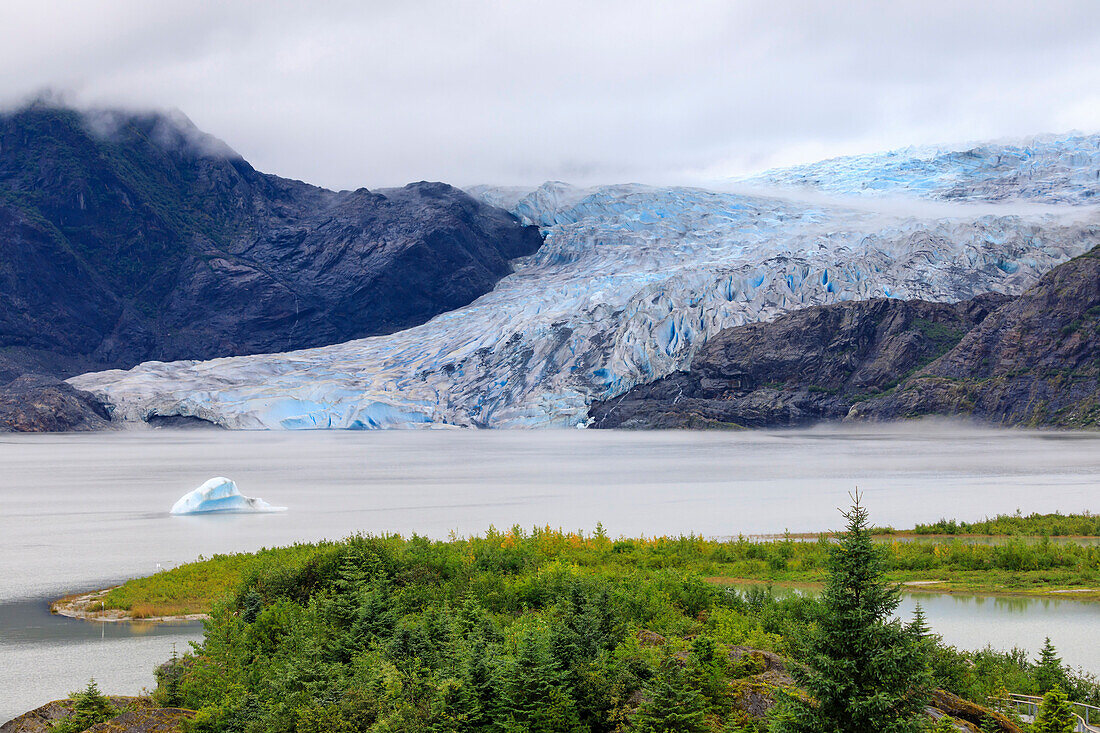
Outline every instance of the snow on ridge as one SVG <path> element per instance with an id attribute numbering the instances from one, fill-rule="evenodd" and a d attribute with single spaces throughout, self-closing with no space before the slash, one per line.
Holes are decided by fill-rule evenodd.
<path id="1" fill-rule="evenodd" d="M 130 370 L 81 375 L 69 381 L 102 397 L 119 418 L 138 421 L 152 414 L 197 416 L 231 428 L 395 428 L 457 426 L 507 427 L 580 426 L 587 422 L 587 405 L 687 366 L 694 352 L 716 331 L 800 307 L 843 300 L 888 297 L 951 301 L 988 291 L 1019 293 L 1052 267 L 1100 242 L 1100 224 L 1093 208 L 1079 207 L 1077 216 L 961 209 L 950 217 L 921 217 L 839 205 L 691 188 L 661 188 L 631 184 L 583 189 L 552 181 L 532 191 L 483 187 L 471 191 L 487 201 L 505 202 L 525 222 L 539 225 L 548 238 L 538 253 L 514 262 L 516 271 L 475 302 L 407 331 L 297 352 L 217 359 L 207 362 L 147 363 Z M 995 184 L 1018 192 L 1011 179 L 975 176 L 975 190 Z"/>
<path id="2" fill-rule="evenodd" d="M 934 199 L 956 201 L 1025 201 L 1036 203 L 1084 205 L 1100 203 L 1100 134 L 1069 133 L 1064 135 L 1041 135 L 1018 141 L 990 143 L 967 146 L 910 147 L 886 152 L 840 157 L 805 165 L 767 171 L 733 180 L 745 184 L 811 189 L 842 195 L 877 195 L 901 193 Z"/>

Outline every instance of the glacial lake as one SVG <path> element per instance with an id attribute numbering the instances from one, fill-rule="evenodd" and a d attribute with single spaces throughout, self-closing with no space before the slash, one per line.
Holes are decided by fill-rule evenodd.
<path id="1" fill-rule="evenodd" d="M 542 525 L 591 531 L 600 521 L 612 536 L 695 533 L 713 537 L 838 529 L 850 490 L 862 490 L 875 522 L 903 528 L 947 516 L 971 520 L 998 513 L 1100 510 L 1100 434 L 989 430 L 939 422 L 907 425 L 789 431 L 647 433 L 583 431 L 251 432 L 147 430 L 87 435 L 4 435 L 0 444 L 0 722 L 82 686 L 94 675 L 103 689 L 124 695 L 153 685 L 152 667 L 201 636 L 201 626 L 102 625 L 51 617 L 47 601 L 74 591 L 101 587 L 210 554 L 369 532 L 417 533 L 437 538 L 485 532 L 486 528 Z M 919 598 L 935 631 L 962 648 L 1019 646 L 1034 654 L 1049 634 L 1067 663 L 1100 673 L 1100 603 L 921 594 L 907 596 L 904 615 Z M 179 496 L 218 474 L 234 478 L 243 493 L 289 508 L 281 514 L 172 517 L 166 511 Z"/>

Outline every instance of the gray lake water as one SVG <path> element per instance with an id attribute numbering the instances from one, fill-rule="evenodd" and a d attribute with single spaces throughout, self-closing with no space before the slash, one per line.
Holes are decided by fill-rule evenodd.
<path id="1" fill-rule="evenodd" d="M 975 520 L 995 513 L 1099 510 L 1100 498 L 1100 434 L 980 430 L 948 423 L 744 433 L 553 431 L 298 432 L 138 431 L 112 434 L 3 436 L 0 452 L 0 721 L 79 687 L 94 675 L 104 690 L 128 694 L 153 684 L 152 667 L 202 632 L 197 626 L 103 626 L 50 617 L 47 600 L 77 590 L 96 588 L 210 554 L 342 536 L 358 531 L 416 533 L 438 538 L 484 532 L 489 527 L 546 525 L 590 531 L 601 521 L 611 535 L 700 534 L 714 536 L 837 529 L 849 492 L 859 487 L 876 523 L 902 527 L 946 517 Z M 1034 652 L 1049 633 L 1067 662 L 1100 673 L 1100 603 L 921 596 L 934 629 L 962 648 L 1019 646 Z M 282 514 L 170 517 L 166 511 L 179 496 L 216 474 L 235 479 L 243 492 L 289 509 Z"/>

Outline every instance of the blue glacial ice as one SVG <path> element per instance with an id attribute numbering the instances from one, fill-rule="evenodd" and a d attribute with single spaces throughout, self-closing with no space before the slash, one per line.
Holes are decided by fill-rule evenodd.
<path id="1" fill-rule="evenodd" d="M 530 190 L 478 187 L 471 192 L 542 228 L 547 240 L 538 253 L 514 262 L 514 273 L 472 304 L 403 332 L 302 351 L 189 362 L 148 362 L 130 370 L 85 374 L 69 381 L 106 401 L 116 419 L 139 421 L 151 415 L 187 415 L 242 429 L 584 426 L 590 401 L 613 397 L 636 385 L 686 367 L 695 351 L 716 331 L 805 306 L 878 297 L 955 301 L 985 292 L 1019 293 L 1052 267 L 1100 243 L 1100 216 L 1083 191 L 1095 159 L 1091 148 L 1077 149 L 1074 137 L 1016 162 L 1042 158 L 1046 169 L 1022 168 L 1015 178 L 1000 169 L 1008 163 L 971 164 L 971 156 L 937 158 L 938 180 L 949 180 L 957 196 L 928 196 L 925 189 L 899 187 L 903 202 L 856 195 L 849 182 L 826 197 L 779 185 L 776 171 L 768 181 L 740 182 L 737 193 L 692 188 L 621 185 L 583 189 L 555 182 Z M 873 180 L 893 164 L 892 153 L 832 164 L 838 178 Z M 1041 184 L 1021 186 L 1028 170 Z"/>
<path id="2" fill-rule="evenodd" d="M 280 512 L 285 511 L 286 507 L 273 507 L 262 499 L 243 496 L 233 480 L 223 477 L 216 477 L 210 479 L 197 488 L 182 496 L 171 508 L 170 514 L 181 515 L 221 512 L 254 513 Z"/>
<path id="3" fill-rule="evenodd" d="M 738 180 L 750 184 L 818 190 L 833 194 L 881 196 L 903 194 L 948 201 L 987 202 L 1021 202 L 1082 205 L 1100 204 L 1100 135 L 1069 134 L 1062 136 L 1038 136 L 1016 143 L 991 143 L 953 148 L 936 147 L 908 148 L 882 153 L 835 158 L 807 165 L 769 171 Z"/>

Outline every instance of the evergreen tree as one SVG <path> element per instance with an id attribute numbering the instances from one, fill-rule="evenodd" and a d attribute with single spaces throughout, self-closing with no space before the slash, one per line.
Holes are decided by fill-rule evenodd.
<path id="1" fill-rule="evenodd" d="M 495 722 L 509 728 L 535 733 L 566 733 L 580 729 L 576 706 L 563 682 L 563 676 L 550 656 L 548 647 L 536 634 L 529 634 L 520 639 L 516 656 L 501 671 L 495 686 L 498 693 L 497 703 L 493 718 Z"/>
<path id="2" fill-rule="evenodd" d="M 429 733 L 454 733 L 471 730 L 472 726 L 481 718 L 480 706 L 474 693 L 468 685 L 451 677 L 441 681 L 434 701 L 431 706 L 431 721 L 428 728 Z"/>
<path id="3" fill-rule="evenodd" d="M 75 733 L 86 730 L 92 726 L 115 717 L 119 712 L 111 703 L 108 697 L 102 694 L 93 677 L 82 691 L 71 693 L 70 698 L 73 702 L 73 710 L 71 714 L 54 725 L 50 730 L 54 733 Z"/>
<path id="4" fill-rule="evenodd" d="M 182 692 L 181 679 L 182 673 L 179 655 L 173 642 L 171 656 L 168 664 L 165 668 L 164 677 L 164 690 L 162 700 L 162 704 L 167 707 L 176 707 L 182 705 Z"/>
<path id="5" fill-rule="evenodd" d="M 1049 637 L 1046 637 L 1044 645 L 1040 651 L 1035 676 L 1040 693 L 1047 693 L 1056 686 L 1063 686 L 1066 681 L 1065 669 Z"/>
<path id="6" fill-rule="evenodd" d="M 670 657 L 665 657 L 657 674 L 646 688 L 646 698 L 634 717 L 632 731 L 639 733 L 706 733 L 708 729 L 706 718 L 707 702 L 703 695 L 691 685 L 678 661 Z"/>
<path id="7" fill-rule="evenodd" d="M 688 680 L 693 687 L 701 692 L 707 701 L 709 708 L 714 712 L 720 712 L 728 707 L 728 701 L 731 693 L 728 681 L 728 657 L 720 651 L 715 639 L 705 634 L 699 634 L 692 643 L 692 650 L 686 674 Z"/>
<path id="8" fill-rule="evenodd" d="M 931 630 L 927 622 L 926 616 L 920 603 L 917 603 L 914 609 L 912 619 L 906 627 L 906 629 L 915 639 L 925 639 L 931 636 Z"/>
<path id="9" fill-rule="evenodd" d="M 810 699 L 787 695 L 776 727 L 785 733 L 900 733 L 923 730 L 927 724 L 923 712 L 931 685 L 931 677 L 922 644 L 891 617 L 900 602 L 900 590 L 884 581 L 884 550 L 873 543 L 869 515 L 856 494 L 850 511 L 843 514 L 847 521 L 846 531 L 830 551 L 826 584 L 822 597 L 824 613 L 810 641 L 809 668 L 799 675 Z"/>
<path id="10" fill-rule="evenodd" d="M 1036 733 L 1073 733 L 1076 728 L 1076 720 L 1073 709 L 1061 687 L 1056 685 L 1044 695 L 1039 712 L 1031 729 Z"/>

